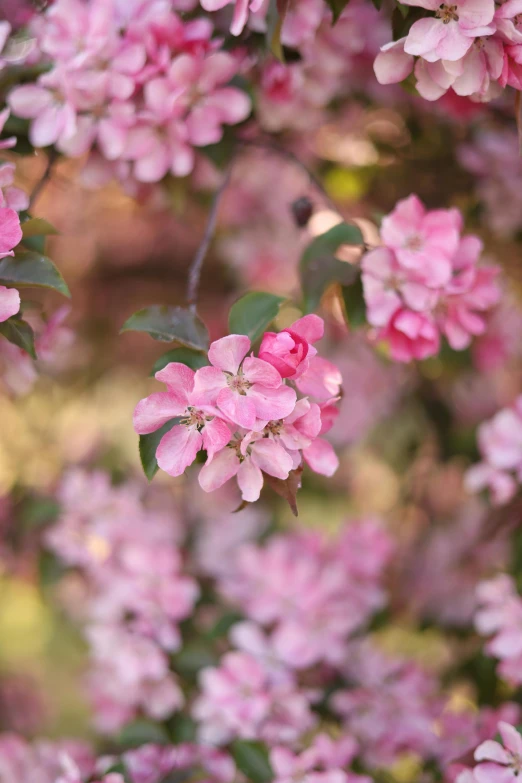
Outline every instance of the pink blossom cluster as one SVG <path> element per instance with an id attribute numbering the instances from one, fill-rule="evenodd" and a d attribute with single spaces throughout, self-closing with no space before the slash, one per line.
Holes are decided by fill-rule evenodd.
<path id="1" fill-rule="evenodd" d="M 477 589 L 478 610 L 475 615 L 475 625 L 479 633 L 490 638 L 486 646 L 486 651 L 492 656 L 499 659 L 500 663 L 498 668 L 500 675 L 513 685 L 520 685 L 522 680 L 522 599 L 518 594 L 512 578 L 506 574 L 501 574 L 493 579 L 480 583 Z"/>
<path id="2" fill-rule="evenodd" d="M 500 410 L 488 421 L 481 424 L 478 431 L 478 445 L 483 460 L 472 466 L 466 473 L 465 480 L 467 489 L 471 492 L 478 492 L 488 488 L 493 504 L 503 505 L 513 498 L 522 479 L 522 396 L 519 396 L 511 407 Z"/>
<path id="3" fill-rule="evenodd" d="M 392 764 L 407 750 L 423 758 L 434 757 L 439 747 L 439 740 L 435 733 L 435 721 L 440 714 L 442 707 L 435 678 L 412 661 L 388 656 L 381 652 L 368 638 L 353 642 L 349 649 L 343 673 L 351 688 L 335 692 L 331 700 L 334 711 L 342 717 L 345 729 L 359 741 L 363 758 L 370 767 L 380 767 Z"/>
<path id="4" fill-rule="evenodd" d="M 270 630 L 269 643 L 273 657 L 293 669 L 304 669 L 323 662 L 337 667 L 346 659 L 349 637 L 366 626 L 373 614 L 384 606 L 386 597 L 383 587 L 384 570 L 391 557 L 393 549 L 390 537 L 378 521 L 370 518 L 347 524 L 337 537 L 330 540 L 319 533 L 295 533 L 272 537 L 265 547 L 247 543 L 239 548 L 235 565 L 221 581 L 220 588 L 225 597 L 239 607 L 252 622 Z"/>
<path id="5" fill-rule="evenodd" d="M 198 723 L 198 737 L 203 744 L 222 745 L 236 738 L 264 741 L 269 745 L 279 744 L 292 745 L 303 735 L 315 727 L 317 720 L 309 706 L 314 695 L 300 688 L 293 673 L 285 667 L 274 666 L 267 657 L 242 651 L 230 651 L 222 657 L 218 666 L 204 668 L 199 675 L 199 692 L 192 706 L 192 715 Z"/>
<path id="6" fill-rule="evenodd" d="M 427 100 L 437 100 L 450 89 L 460 96 L 468 96 L 477 101 L 488 101 L 496 97 L 506 85 L 520 90 L 522 86 L 522 33 L 520 27 L 518 0 L 509 0 L 498 5 L 492 0 L 457 0 L 441 4 L 436 0 L 407 0 L 406 5 L 423 8 L 432 13 L 414 22 L 405 37 L 385 45 L 375 60 L 374 68 L 378 81 L 383 84 L 399 83 L 414 71 L 418 93 Z"/>
<path id="7" fill-rule="evenodd" d="M 224 125 L 235 124 L 244 120 L 250 112 L 250 101 L 245 92 L 228 84 L 238 71 L 240 62 L 235 53 L 220 50 L 219 41 L 212 39 L 213 28 L 208 19 L 200 18 L 184 22 L 174 10 L 170 0 L 146 0 L 124 4 L 118 0 L 95 0 L 86 4 L 80 0 L 56 0 L 34 24 L 42 60 L 52 64 L 35 82 L 17 87 L 9 94 L 9 104 L 14 114 L 31 120 L 30 139 L 35 148 L 54 145 L 67 156 L 80 156 L 95 148 L 105 161 L 106 176 L 113 174 L 124 180 L 131 176 L 140 182 L 157 182 L 167 175 L 185 176 L 193 170 L 196 148 L 215 143 L 221 139 Z"/>
<path id="8" fill-rule="evenodd" d="M 260 65 L 257 91 L 256 112 L 262 127 L 271 132 L 277 132 L 287 128 L 303 132 L 320 126 L 325 120 L 325 109 L 332 100 L 344 96 L 353 90 L 354 84 L 372 86 L 374 79 L 371 69 L 371 62 L 390 34 L 389 24 L 372 5 L 364 0 L 353 0 L 345 9 L 334 26 L 328 11 L 313 37 L 308 37 L 299 44 L 300 61 L 283 63 L 271 58 Z"/>
<path id="9" fill-rule="evenodd" d="M 319 436 L 333 427 L 342 380 L 336 366 L 318 355 L 314 344 L 323 337 L 324 323 L 317 315 L 307 315 L 279 333 L 266 332 L 262 339 L 257 358 L 250 354 L 251 342 L 247 336 L 233 334 L 213 342 L 208 353 L 210 365 L 194 371 L 180 363 L 170 363 L 154 377 L 167 384 L 167 391 L 153 394 L 138 403 L 134 416 L 134 428 L 140 435 L 152 433 L 173 419 L 175 424 L 160 440 L 156 453 L 159 467 L 173 477 L 181 475 L 203 448 L 206 452 L 206 462 L 199 474 L 200 487 L 207 492 L 216 490 L 235 476 L 244 500 L 250 502 L 258 500 L 264 482 L 263 474 L 284 480 L 305 461 L 315 472 L 330 476 L 337 470 L 338 461 L 331 445 Z M 296 391 L 306 395 L 298 399 Z"/>
<path id="10" fill-rule="evenodd" d="M 94 774 L 96 763 L 95 758 L 87 744 L 73 740 L 62 740 L 55 742 L 40 740 L 31 745 L 28 741 L 13 733 L 0 734 L 0 778 L 3 783 L 65 783 L 61 776 L 68 770 L 75 769 L 83 780 Z M 106 780 L 105 783 L 121 783 L 118 781 Z"/>
<path id="11" fill-rule="evenodd" d="M 392 359 L 403 362 L 435 356 L 440 350 L 441 336 L 445 336 L 453 350 L 462 350 L 470 345 L 473 336 L 482 334 L 486 328 L 485 314 L 499 299 L 500 293 L 495 281 L 498 271 L 496 267 L 478 265 L 483 242 L 475 235 L 462 236 L 462 217 L 458 209 L 427 210 L 417 196 L 412 195 L 398 203 L 392 212 L 383 219 L 381 229 L 382 245 L 364 255 L 362 262 L 362 279 L 369 323 L 376 328 L 376 339 L 387 341 Z"/>
<path id="12" fill-rule="evenodd" d="M 522 770 L 522 737 L 517 729 L 512 725 L 504 721 L 499 721 L 498 726 L 501 742 L 491 739 L 487 739 L 480 744 L 474 752 L 475 766 L 462 772 L 457 778 L 456 783 L 516 783 Z"/>
<path id="13" fill-rule="evenodd" d="M 237 774 L 235 764 L 228 753 L 209 746 L 186 743 L 182 743 L 175 746 L 146 744 L 136 749 L 125 752 L 122 757 L 126 772 L 132 783 L 161 783 L 173 773 L 182 773 L 202 775 L 202 779 L 211 783 L 231 783 Z"/>
<path id="14" fill-rule="evenodd" d="M 59 520 L 47 531 L 46 542 L 66 565 L 78 569 L 84 580 L 83 600 L 71 608 L 85 626 L 85 635 L 89 643 L 92 664 L 88 679 L 89 693 L 94 703 L 97 726 L 106 731 L 115 732 L 141 710 L 155 719 L 162 719 L 181 706 L 183 697 L 169 666 L 169 653 L 179 649 L 181 642 L 179 623 L 191 614 L 199 592 L 196 582 L 183 574 L 181 554 L 176 542 L 176 531 L 170 514 L 149 510 L 144 506 L 139 488 L 132 485 L 112 487 L 106 474 L 74 471 L 64 478 L 59 494 L 62 510 Z"/>
<path id="15" fill-rule="evenodd" d="M 14 255 L 14 249 L 20 242 L 22 238 L 22 231 L 18 214 L 11 208 L 7 206 L 0 200 L 0 259 Z M 4 286 L 0 286 L 0 322 L 5 321 L 19 311 L 21 302 L 19 292 L 14 288 L 8 288 Z M 0 188 L 0 196 L 3 200 L 2 190 Z M 2 170 L 0 170 L 0 177 L 2 177 Z"/>
<path id="16" fill-rule="evenodd" d="M 309 746 L 300 753 L 295 753 L 285 746 L 274 746 L 270 752 L 270 761 L 275 777 L 275 783 L 291 783 L 296 780 L 300 780 L 304 783 L 372 783 L 371 778 L 364 775 L 359 775 L 346 769 L 353 761 L 358 752 L 358 744 L 351 736 L 345 735 L 336 741 L 327 735 L 320 733 L 315 736 Z"/>

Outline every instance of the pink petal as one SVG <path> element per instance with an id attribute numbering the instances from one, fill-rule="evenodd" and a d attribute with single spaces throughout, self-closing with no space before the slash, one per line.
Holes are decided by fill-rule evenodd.
<path id="1" fill-rule="evenodd" d="M 230 440 L 231 436 L 230 430 L 224 421 L 216 417 L 205 424 L 202 434 L 203 436 L 203 447 L 207 452 L 207 459 L 206 464 L 210 463 L 216 453 L 227 446 Z"/>
<path id="2" fill-rule="evenodd" d="M 471 30 L 489 25 L 492 21 L 495 13 L 495 5 L 494 0 L 460 0 L 458 7 L 459 24 L 463 29 Z"/>
<path id="3" fill-rule="evenodd" d="M 488 760 L 498 762 L 502 764 L 509 764 L 509 755 L 499 742 L 491 740 L 487 740 L 479 745 L 476 749 L 474 755 L 475 760 L 478 761 Z"/>
<path id="4" fill-rule="evenodd" d="M 448 25 L 444 25 L 442 20 L 432 17 L 428 17 L 419 20 L 414 23 L 410 29 L 404 45 L 404 50 L 406 54 L 423 56 L 430 53 L 435 50 L 446 34 L 445 29 Z"/>
<path id="5" fill-rule="evenodd" d="M 446 25 L 444 25 L 445 33 L 436 47 L 436 53 L 438 58 L 450 61 L 456 61 L 461 59 L 469 50 L 473 44 L 473 38 L 465 35 L 459 25 L 456 21 L 451 21 Z"/>
<path id="6" fill-rule="evenodd" d="M 0 322 L 4 322 L 10 317 L 19 312 L 21 301 L 19 292 L 15 289 L 9 289 L 3 286 L 0 286 Z"/>
<path id="7" fill-rule="evenodd" d="M 248 502 L 254 502 L 258 500 L 263 486 L 263 476 L 261 470 L 252 463 L 252 460 L 247 458 L 240 465 L 237 475 L 237 479 L 238 485 L 242 493 L 242 499 Z"/>
<path id="8" fill-rule="evenodd" d="M 324 335 L 324 322 L 322 318 L 314 314 L 310 314 L 303 317 L 294 322 L 289 328 L 291 331 L 296 333 L 309 343 L 314 343 L 322 339 Z"/>
<path id="9" fill-rule="evenodd" d="M 391 42 L 382 47 L 380 52 L 376 56 L 373 66 L 376 78 L 379 83 L 384 85 L 396 83 L 403 81 L 412 72 L 414 60 L 412 54 L 407 54 L 404 50 L 404 43 L 407 38 L 403 38 L 398 41 Z"/>
<path id="10" fill-rule="evenodd" d="M 244 361 L 243 366 L 243 372 L 248 381 L 253 384 L 255 383 L 266 388 L 276 389 L 280 387 L 282 383 L 281 376 L 277 369 L 267 362 L 261 359 L 251 357 L 247 357 Z"/>
<path id="11" fill-rule="evenodd" d="M 339 460 L 332 445 L 328 441 L 321 439 L 316 439 L 310 446 L 303 450 L 303 457 L 312 470 L 319 474 L 327 476 L 332 476 L 337 470 L 339 466 Z"/>
<path id="12" fill-rule="evenodd" d="M 242 335 L 229 335 L 211 343 L 207 357 L 213 366 L 218 368 L 233 375 L 237 374 L 241 362 L 250 348 L 251 343 L 249 337 Z"/>
<path id="13" fill-rule="evenodd" d="M 196 371 L 194 379 L 194 390 L 191 399 L 196 406 L 201 405 L 215 405 L 219 393 L 222 389 L 227 387 L 226 377 L 221 370 L 214 367 L 206 366 Z"/>
<path id="14" fill-rule="evenodd" d="M 515 776 L 511 767 L 501 766 L 497 764 L 489 762 L 485 762 L 477 765 L 474 769 L 474 776 L 477 783 L 517 783 L 517 777 Z"/>
<path id="15" fill-rule="evenodd" d="M 202 489 L 206 492 L 210 492 L 216 490 L 224 484 L 238 472 L 240 465 L 240 461 L 234 448 L 226 448 L 216 454 L 210 464 L 203 466 L 199 475 L 199 483 Z"/>
<path id="16" fill-rule="evenodd" d="M 522 758 L 522 737 L 515 727 L 503 721 L 499 721 L 498 728 L 504 744 L 508 751 Z"/>
<path id="17" fill-rule="evenodd" d="M 269 438 L 265 438 L 255 442 L 251 448 L 251 460 L 256 467 L 272 476 L 282 479 L 286 479 L 293 466 L 293 460 L 286 450 L 279 444 Z"/>
<path id="18" fill-rule="evenodd" d="M 156 457 L 159 467 L 171 476 L 176 477 L 182 474 L 185 470 L 195 459 L 198 452 L 202 447 L 202 436 L 194 426 L 176 425 L 162 437 L 156 452 Z"/>
<path id="19" fill-rule="evenodd" d="M 0 254 L 6 254 L 11 252 L 20 242 L 22 238 L 22 231 L 18 214 L 13 210 L 3 206 L 0 210 Z"/>
<path id="20" fill-rule="evenodd" d="M 231 34 L 236 36 L 240 35 L 244 28 L 248 18 L 248 12 L 249 0 L 235 0 L 235 6 L 233 18 L 230 30 Z"/>
<path id="21" fill-rule="evenodd" d="M 221 124 L 236 124 L 241 122 L 249 116 L 252 106 L 251 100 L 247 93 L 235 87 L 223 87 L 216 90 L 206 97 L 206 106 L 218 112 L 219 120 Z"/>
<path id="22" fill-rule="evenodd" d="M 256 423 L 256 407 L 251 397 L 240 394 L 227 387 L 222 389 L 218 395 L 216 403 L 219 409 L 233 422 L 249 430 L 253 429 Z"/>
<path id="23" fill-rule="evenodd" d="M 171 362 L 154 375 L 157 380 L 166 384 L 170 393 L 174 394 L 182 401 L 188 401 L 190 395 L 194 388 L 195 371 L 181 363 Z"/>
<path id="24" fill-rule="evenodd" d="M 248 397 L 252 402 L 258 418 L 265 421 L 282 419 L 293 411 L 296 401 L 296 394 L 294 390 L 288 386 L 282 385 L 277 389 L 273 389 L 256 384 L 248 390 Z"/>
<path id="25" fill-rule="evenodd" d="M 10 108 L 15 115 L 22 118 L 33 119 L 39 115 L 43 110 L 47 108 L 54 102 L 51 93 L 45 88 L 34 85 L 25 85 L 15 89 L 9 94 L 8 101 Z"/>
<path id="26" fill-rule="evenodd" d="M 151 395 L 143 399 L 138 403 L 134 412 L 133 423 L 135 431 L 139 434 L 147 434 L 155 431 L 171 419 L 181 415 L 186 411 L 186 402 L 177 395 L 172 394 L 168 392 L 159 392 Z"/>

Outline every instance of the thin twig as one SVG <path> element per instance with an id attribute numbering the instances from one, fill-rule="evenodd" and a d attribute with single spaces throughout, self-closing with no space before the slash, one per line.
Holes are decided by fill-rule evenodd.
<path id="1" fill-rule="evenodd" d="M 45 169 L 42 176 L 35 186 L 30 196 L 29 208 L 31 209 L 40 195 L 47 183 L 51 177 L 54 165 L 59 156 L 57 152 L 53 149 L 51 149 L 48 155 Z"/>
<path id="2" fill-rule="evenodd" d="M 224 174 L 223 180 L 214 195 L 205 231 L 200 245 L 189 269 L 187 288 L 187 301 L 193 311 L 195 310 L 198 294 L 200 280 L 203 264 L 215 231 L 219 207 L 221 198 L 229 183 L 235 158 L 233 157 L 229 162 Z"/>

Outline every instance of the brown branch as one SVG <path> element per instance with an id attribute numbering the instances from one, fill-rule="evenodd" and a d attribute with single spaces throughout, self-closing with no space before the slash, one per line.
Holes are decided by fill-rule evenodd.
<path id="1" fill-rule="evenodd" d="M 229 183 L 235 158 L 233 157 L 229 162 L 222 181 L 214 195 L 205 230 L 201 243 L 194 258 L 189 268 L 186 299 L 192 310 L 195 310 L 203 263 L 214 235 L 221 198 Z"/>
<path id="2" fill-rule="evenodd" d="M 59 156 L 59 154 L 52 148 L 48 154 L 46 166 L 42 176 L 35 186 L 30 196 L 29 209 L 32 209 L 36 201 L 39 197 L 51 177 L 54 166 Z"/>

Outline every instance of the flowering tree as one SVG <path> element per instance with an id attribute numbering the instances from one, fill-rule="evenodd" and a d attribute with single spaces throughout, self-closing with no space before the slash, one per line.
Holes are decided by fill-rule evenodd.
<path id="1" fill-rule="evenodd" d="M 522 775 L 522 598 L 521 594 L 522 370 L 519 252 L 522 227 L 521 101 L 522 33 L 520 0 L 458 0 L 454 5 L 423 0 L 0 0 L 0 201 L 0 403 L 5 433 L 0 435 L 0 581 L 6 609 L 0 608 L 0 783 L 390 783 L 508 783 Z M 114 231 L 117 210 L 127 221 Z"/>

